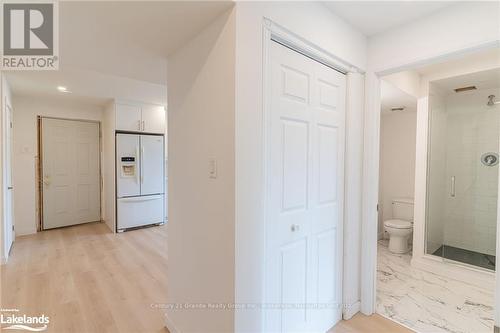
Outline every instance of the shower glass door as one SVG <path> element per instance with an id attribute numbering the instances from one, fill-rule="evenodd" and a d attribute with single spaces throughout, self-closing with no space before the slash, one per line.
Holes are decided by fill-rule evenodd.
<path id="1" fill-rule="evenodd" d="M 495 270 L 496 237 L 499 165 L 498 164 L 500 117 L 500 104 L 488 103 L 490 95 L 500 96 L 499 85 L 493 86 L 469 88 L 461 92 L 455 92 L 456 87 L 460 87 L 459 83 L 464 82 L 470 83 L 466 76 L 430 82 L 427 188 L 426 223 L 426 254 L 439 256 L 444 259 L 490 270 Z"/>

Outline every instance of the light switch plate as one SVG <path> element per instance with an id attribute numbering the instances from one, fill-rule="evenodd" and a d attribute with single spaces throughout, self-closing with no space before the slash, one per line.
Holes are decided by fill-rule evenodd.
<path id="1" fill-rule="evenodd" d="M 209 158 L 208 162 L 208 166 L 209 178 L 214 179 L 218 178 L 217 177 L 217 160 L 214 158 Z"/>

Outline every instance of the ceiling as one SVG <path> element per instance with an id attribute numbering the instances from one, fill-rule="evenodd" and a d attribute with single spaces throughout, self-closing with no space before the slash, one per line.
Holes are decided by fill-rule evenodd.
<path id="1" fill-rule="evenodd" d="M 163 85 L 152 83 L 86 70 L 73 68 L 62 71 L 20 71 L 5 73 L 14 96 L 25 96 L 55 98 L 60 98 L 80 103 L 104 106 L 108 102 L 113 99 L 120 99 L 132 101 L 139 101 L 153 104 L 166 105 L 167 101 L 167 88 Z M 58 91 L 57 86 L 63 86 L 68 88 L 71 93 L 65 93 Z"/>
<path id="2" fill-rule="evenodd" d="M 440 73 L 453 73 L 460 69 L 461 72 L 468 71 L 474 72 L 478 70 L 475 68 L 484 68 L 485 65 L 489 64 L 492 68 L 496 67 L 500 67 L 500 48 L 491 48 L 493 49 L 476 51 L 463 55 L 459 55 L 454 59 L 442 59 L 434 63 L 417 68 L 416 71 L 422 76 L 426 76 L 430 78 L 433 76 L 440 75 Z"/>
<path id="3" fill-rule="evenodd" d="M 77 101 L 85 100 L 93 104 L 104 104 L 112 98 L 119 98 L 166 105 L 167 99 L 167 56 L 182 46 L 194 37 L 217 17 L 234 6 L 231 1 L 115 1 L 60 1 L 59 6 L 59 33 L 60 65 L 58 71 L 13 71 L 6 73 L 14 95 L 30 95 L 69 99 Z M 65 95 L 57 91 L 57 86 L 65 86 L 73 93 Z"/>
<path id="4" fill-rule="evenodd" d="M 444 79 L 433 81 L 430 83 L 438 87 L 440 91 L 446 95 L 451 94 L 456 94 L 454 89 L 462 87 L 475 86 L 478 90 L 485 89 L 496 88 L 500 88 L 500 68 L 489 70 L 476 72 L 464 75 L 456 76 Z"/>
<path id="5" fill-rule="evenodd" d="M 339 2 L 335 1 L 329 1 L 324 3 L 332 12 L 346 21 L 352 26 L 367 36 L 371 36 L 380 33 L 420 18 L 442 9 L 453 4 L 455 1 L 343 1 Z"/>
<path id="6" fill-rule="evenodd" d="M 191 39 L 218 16 L 233 6 L 231 1 L 77 1 L 60 2 L 59 14 L 60 20 L 60 59 L 62 68 L 69 66 L 88 69 L 158 84 L 166 84 L 166 60 L 167 56 Z"/>
<path id="7" fill-rule="evenodd" d="M 386 81 L 382 79 L 381 82 L 381 102 L 382 114 L 389 114 L 392 112 L 391 109 L 393 107 L 403 107 L 406 109 L 402 112 L 412 111 L 416 111 L 417 101 L 415 97 L 408 94 L 404 92 L 395 86 Z M 400 110 L 396 112 L 401 112 Z"/>

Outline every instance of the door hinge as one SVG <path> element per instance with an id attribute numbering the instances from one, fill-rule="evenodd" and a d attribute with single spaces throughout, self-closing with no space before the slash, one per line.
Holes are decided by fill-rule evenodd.
<path id="1" fill-rule="evenodd" d="M 16 230 L 15 229 L 14 225 L 12 225 L 12 231 Z"/>
<path id="2" fill-rule="evenodd" d="M 10 127 L 12 130 L 13 126 L 13 123 L 11 121 L 10 123 Z"/>
<path id="3" fill-rule="evenodd" d="M 379 212 L 379 204 L 377 204 L 376 209 L 377 212 Z"/>

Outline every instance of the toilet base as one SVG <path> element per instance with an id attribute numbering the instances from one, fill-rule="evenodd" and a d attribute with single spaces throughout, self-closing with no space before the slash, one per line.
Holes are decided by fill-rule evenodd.
<path id="1" fill-rule="evenodd" d="M 410 248 L 408 244 L 409 236 L 400 236 L 390 235 L 389 241 L 389 245 L 388 247 L 390 252 L 398 254 L 403 254 L 408 252 Z"/>

